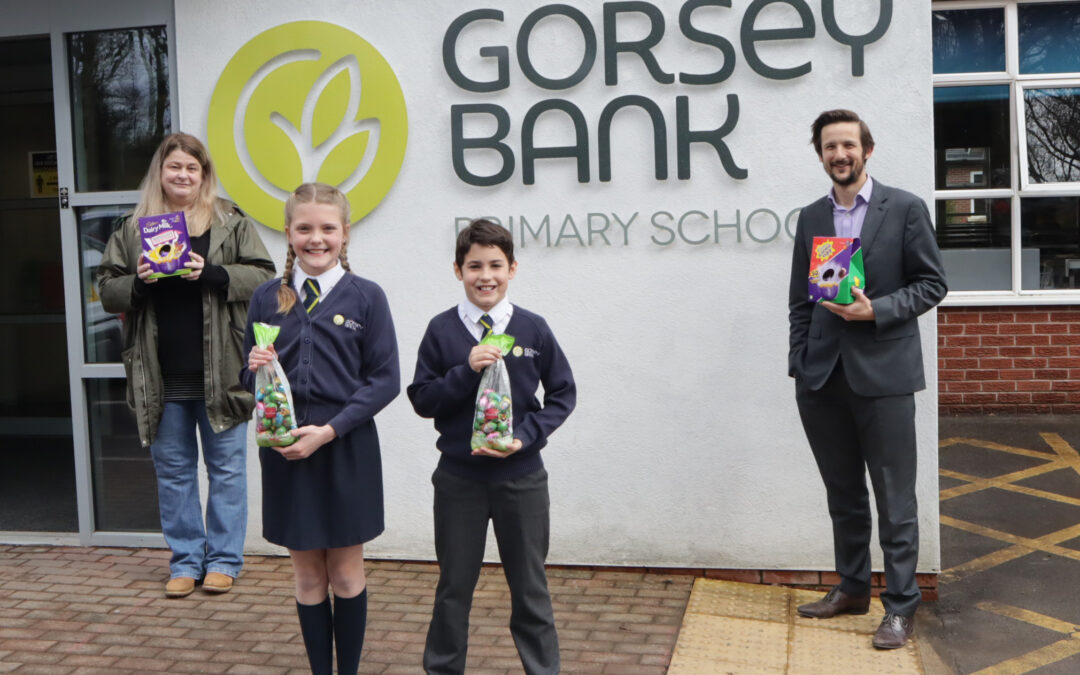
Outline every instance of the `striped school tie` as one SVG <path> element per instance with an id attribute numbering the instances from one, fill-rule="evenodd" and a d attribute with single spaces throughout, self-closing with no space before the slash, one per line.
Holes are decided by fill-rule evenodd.
<path id="1" fill-rule="evenodd" d="M 483 329 L 481 341 L 493 332 L 493 325 L 494 323 L 490 315 L 485 313 L 480 317 L 479 322 Z"/>
<path id="2" fill-rule="evenodd" d="M 308 313 L 312 312 L 320 300 L 321 296 L 318 281 L 312 278 L 308 278 L 304 284 L 304 307 Z"/>

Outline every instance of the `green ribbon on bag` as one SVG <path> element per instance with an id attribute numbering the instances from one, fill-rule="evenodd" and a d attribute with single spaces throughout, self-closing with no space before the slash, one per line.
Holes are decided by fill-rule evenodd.
<path id="1" fill-rule="evenodd" d="M 478 344 L 485 345 L 494 345 L 500 348 L 502 356 L 506 356 L 510 351 L 514 344 L 515 340 L 513 336 L 505 334 L 497 334 L 491 333 Z"/>
<path id="2" fill-rule="evenodd" d="M 272 325 L 261 322 L 257 322 L 253 324 L 253 329 L 256 345 L 261 348 L 265 349 L 272 345 L 280 331 L 280 326 Z"/>

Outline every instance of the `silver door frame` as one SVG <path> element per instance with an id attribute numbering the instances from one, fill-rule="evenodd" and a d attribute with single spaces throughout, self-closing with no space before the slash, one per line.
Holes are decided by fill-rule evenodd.
<path id="1" fill-rule="evenodd" d="M 78 520 L 78 536 L 63 533 L 0 532 L 0 540 L 16 543 L 77 543 L 81 545 L 122 546 L 165 546 L 161 533 L 97 531 L 95 524 L 88 416 L 85 381 L 97 379 L 121 379 L 125 376 L 122 364 L 90 364 L 86 362 L 81 276 L 80 248 L 75 211 L 79 207 L 131 203 L 138 200 L 138 191 L 76 192 L 75 187 L 72 118 L 66 44 L 66 33 L 161 25 L 166 26 L 169 49 L 170 110 L 174 128 L 179 117 L 174 0 L 50 0 L 46 3 L 0 0 L 0 14 L 6 17 L 0 37 L 49 36 L 51 47 L 53 97 L 59 187 L 68 189 L 69 206 L 59 207 L 69 375 Z"/>

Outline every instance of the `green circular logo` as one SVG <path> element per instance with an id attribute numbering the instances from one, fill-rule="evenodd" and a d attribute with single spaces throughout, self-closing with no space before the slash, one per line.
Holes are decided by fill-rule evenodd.
<path id="1" fill-rule="evenodd" d="M 388 193 L 402 166 L 407 140 L 407 115 L 403 93 L 394 72 L 379 52 L 363 38 L 339 26 L 319 21 L 300 21 L 277 26 L 254 37 L 236 52 L 219 78 L 210 102 L 207 141 L 221 182 L 228 193 L 251 217 L 279 231 L 284 227 L 283 204 L 294 188 L 303 182 L 320 181 L 337 187 L 349 198 L 354 222 L 369 214 Z"/>

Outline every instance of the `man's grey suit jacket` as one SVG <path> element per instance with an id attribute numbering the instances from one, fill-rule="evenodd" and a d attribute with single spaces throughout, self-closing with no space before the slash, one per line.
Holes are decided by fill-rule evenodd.
<path id="1" fill-rule="evenodd" d="M 911 193 L 874 182 L 860 238 L 866 275 L 866 293 L 873 305 L 875 320 L 847 322 L 808 299 L 807 281 L 813 237 L 835 235 L 831 200 L 824 196 L 803 209 L 798 219 L 789 291 L 789 312 L 790 332 L 789 375 L 803 382 L 811 391 L 822 388 L 841 357 L 850 388 L 859 395 L 875 397 L 913 393 L 926 387 L 917 317 L 938 304 L 947 292 L 944 269 L 926 203 Z"/>

